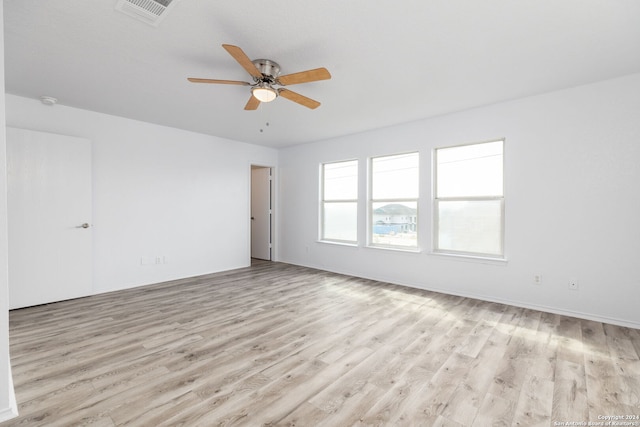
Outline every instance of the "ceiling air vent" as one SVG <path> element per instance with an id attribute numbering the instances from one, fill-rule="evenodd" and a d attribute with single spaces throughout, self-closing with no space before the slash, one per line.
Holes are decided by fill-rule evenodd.
<path id="1" fill-rule="evenodd" d="M 155 26 L 165 17 L 168 11 L 178 0 L 117 0 L 115 9 L 149 24 Z"/>

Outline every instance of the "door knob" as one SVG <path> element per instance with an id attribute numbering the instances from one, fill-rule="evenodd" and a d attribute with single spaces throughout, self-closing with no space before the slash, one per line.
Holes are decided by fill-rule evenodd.
<path id="1" fill-rule="evenodd" d="M 84 223 L 77 228 L 83 228 L 85 229 L 90 227 L 91 226 L 87 223 Z"/>

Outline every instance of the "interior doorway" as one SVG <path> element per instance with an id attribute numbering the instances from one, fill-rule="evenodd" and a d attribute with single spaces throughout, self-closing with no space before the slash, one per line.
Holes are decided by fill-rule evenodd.
<path id="1" fill-rule="evenodd" d="M 268 167 L 252 165 L 251 168 L 251 258 L 271 261 L 273 258 L 272 250 L 273 250 L 272 232 L 273 222 L 273 189 L 272 168 Z"/>

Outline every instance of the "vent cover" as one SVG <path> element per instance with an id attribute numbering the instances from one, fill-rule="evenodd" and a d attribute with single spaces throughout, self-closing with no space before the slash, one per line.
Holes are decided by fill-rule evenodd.
<path id="1" fill-rule="evenodd" d="M 149 24 L 155 26 L 164 18 L 169 10 L 178 0 L 118 0 L 116 4 L 115 9 Z"/>

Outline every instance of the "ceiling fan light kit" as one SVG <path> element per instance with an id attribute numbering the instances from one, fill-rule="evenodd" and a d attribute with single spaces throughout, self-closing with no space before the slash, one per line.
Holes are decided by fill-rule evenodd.
<path id="1" fill-rule="evenodd" d="M 256 110 L 261 102 L 270 102 L 274 100 L 280 95 L 285 98 L 311 109 L 321 106 L 319 102 L 284 88 L 277 88 L 273 86 L 284 86 L 330 79 L 331 75 L 326 68 L 321 68 L 280 76 L 280 65 L 274 61 L 266 59 L 257 59 L 252 61 L 238 46 L 223 44 L 223 48 L 253 77 L 253 83 L 241 81 L 197 78 L 188 78 L 189 82 L 198 83 L 227 84 L 251 86 L 251 97 L 245 106 L 245 110 Z"/>
<path id="2" fill-rule="evenodd" d="M 252 95 L 261 102 L 270 102 L 276 99 L 277 95 L 277 91 L 271 87 L 268 83 L 260 83 L 260 84 L 252 88 Z"/>

